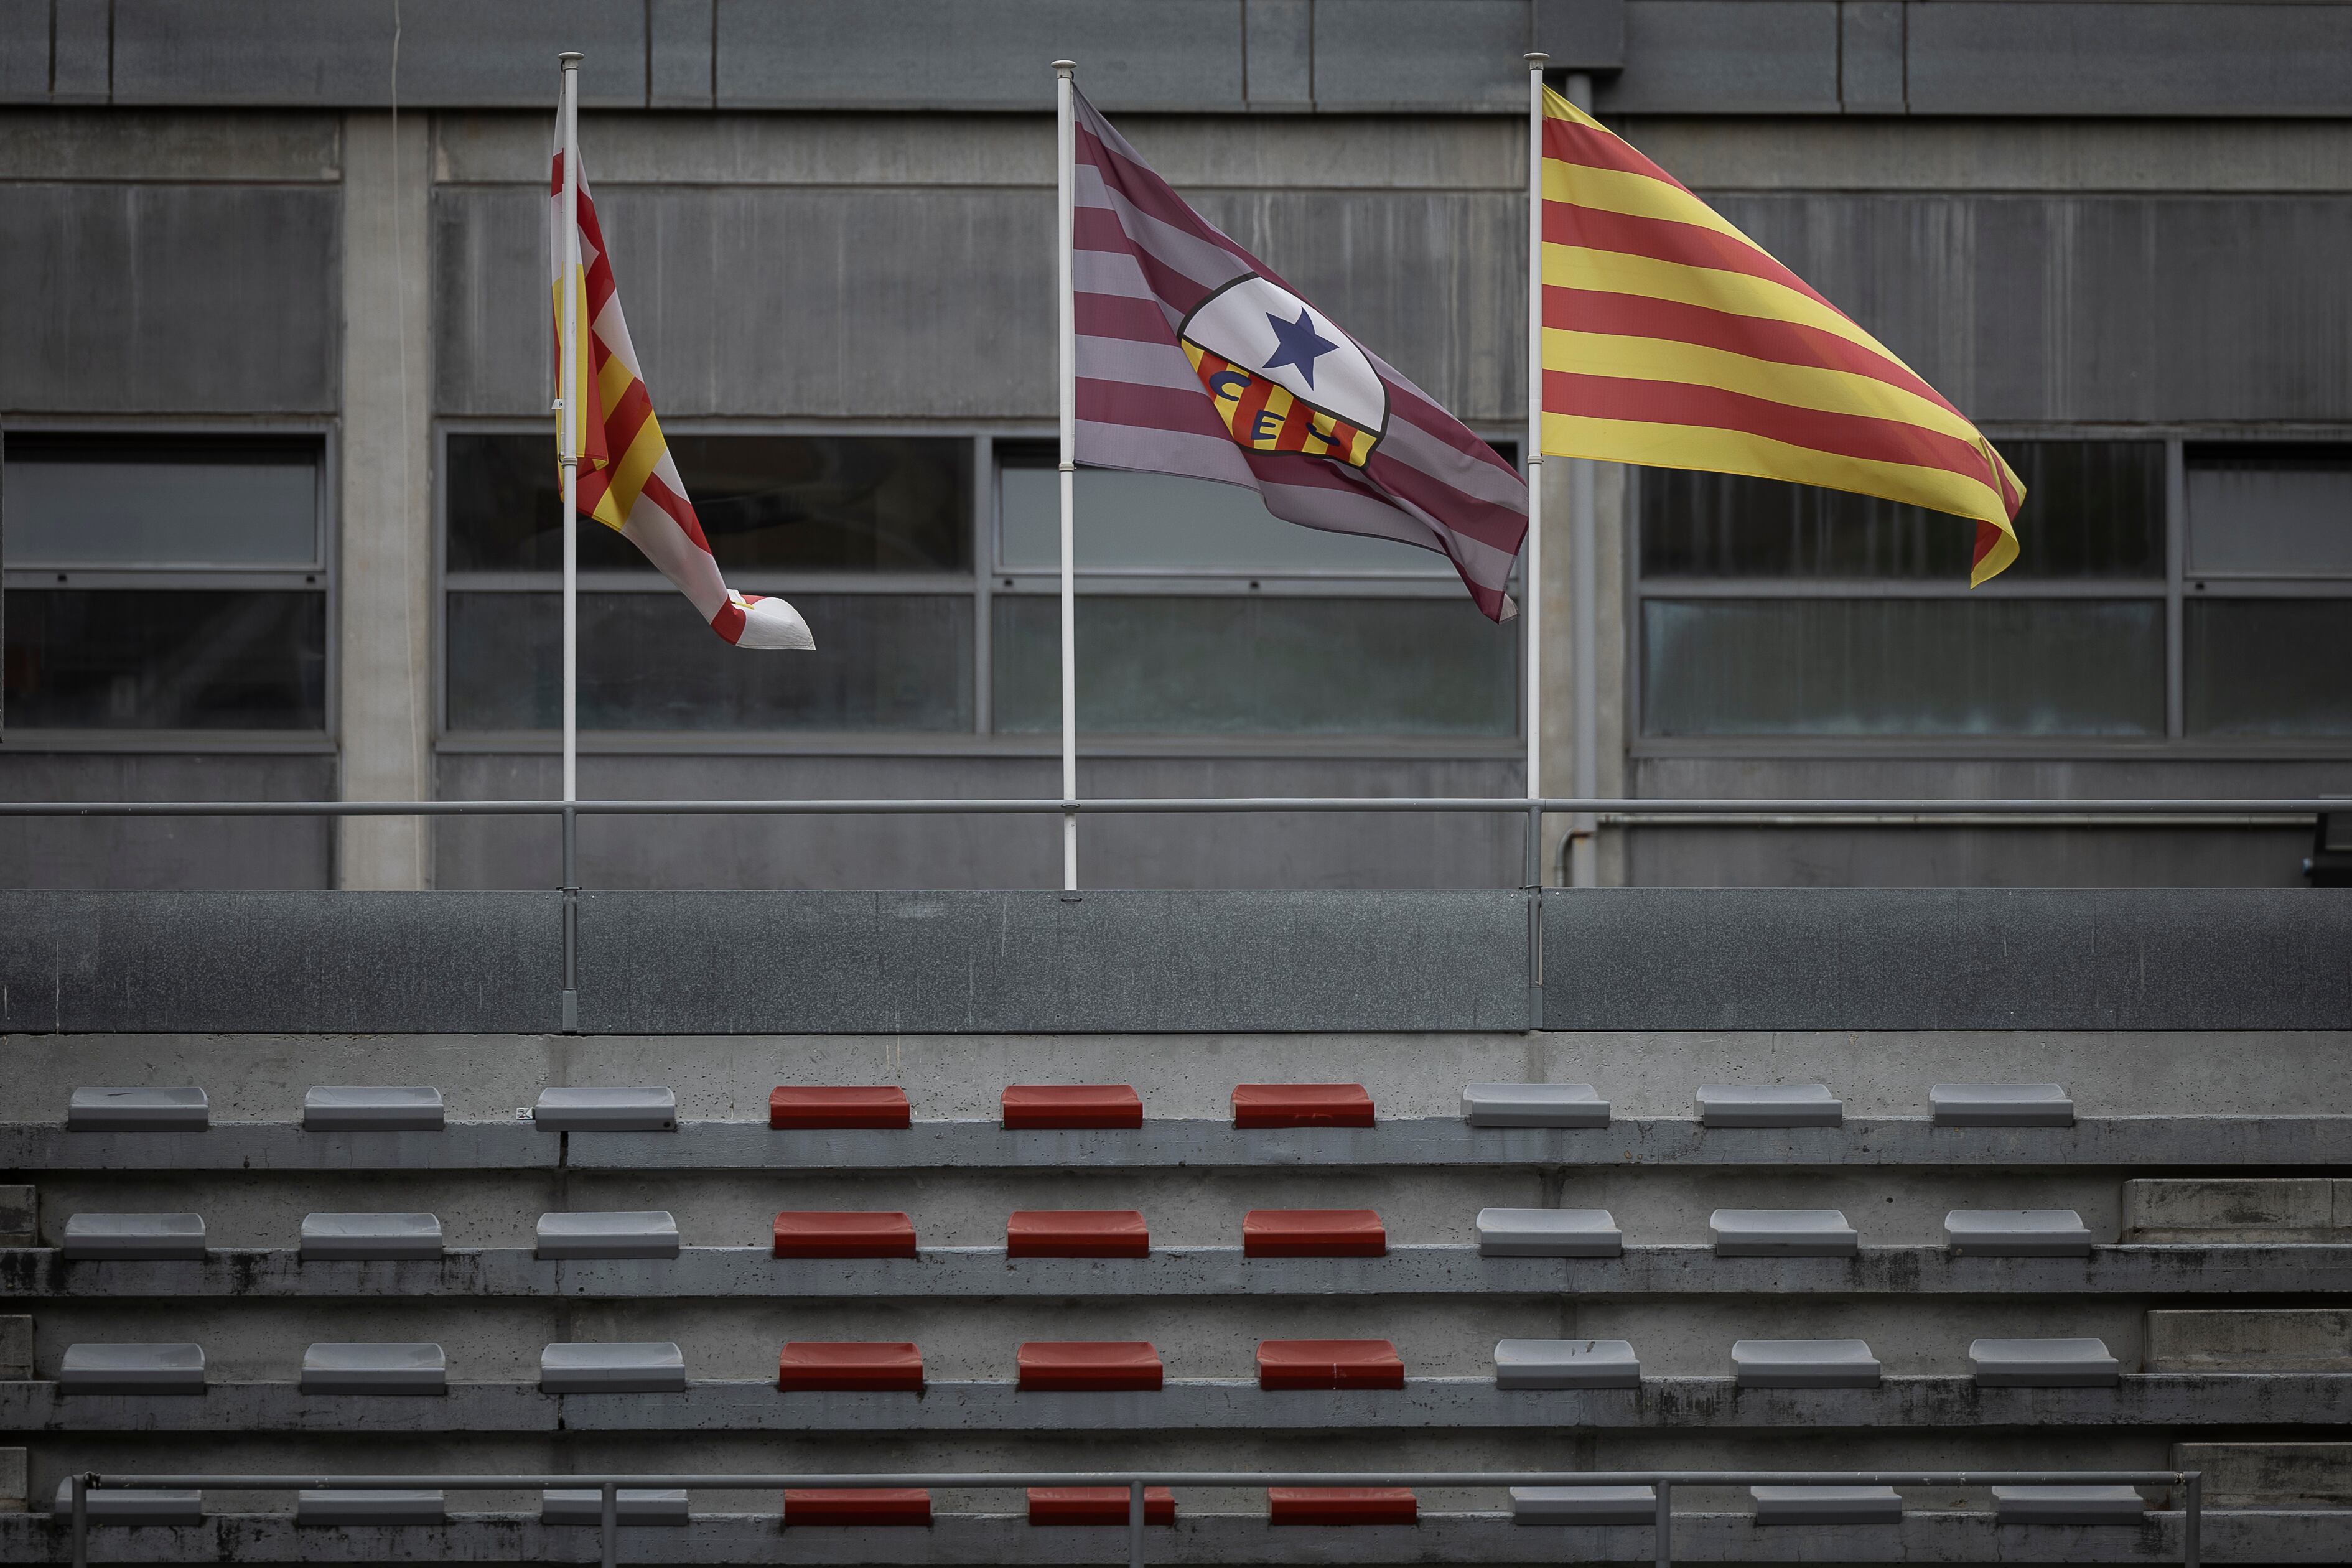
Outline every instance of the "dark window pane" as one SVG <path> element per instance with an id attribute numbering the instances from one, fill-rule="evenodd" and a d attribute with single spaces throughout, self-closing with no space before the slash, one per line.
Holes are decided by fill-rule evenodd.
<path id="1" fill-rule="evenodd" d="M 2189 445 L 2185 453 L 2189 525 L 2187 567 L 2190 574 L 2244 576 L 2352 576 L 2352 445 L 2267 443 L 2242 445 Z"/>
<path id="2" fill-rule="evenodd" d="M 817 641 L 814 653 L 738 649 L 721 641 L 675 594 L 605 593 L 580 595 L 580 725 L 590 730 L 968 731 L 971 725 L 971 600 L 956 595 L 809 595 L 793 597 Z M 448 595 L 448 716 L 453 731 L 554 729 L 561 726 L 561 599 L 559 594 L 457 593 Z"/>
<path id="3" fill-rule="evenodd" d="M 714 555 L 727 571 L 959 571 L 969 567 L 971 443 L 958 437 L 671 435 L 669 446 Z M 551 435 L 453 433 L 447 442 L 448 568 L 457 571 L 560 570 L 562 555 L 560 483 Z M 583 526 L 579 556 L 583 569 L 650 568 L 632 545 L 607 528 Z"/>
<path id="4" fill-rule="evenodd" d="M 5 720 L 13 727 L 79 729 L 323 730 L 325 720 L 325 604 L 319 591 L 174 591 L 38 589 L 5 593 Z"/>
<path id="5" fill-rule="evenodd" d="M 1274 517 L 1255 492 L 1244 487 L 1168 475 L 1082 467 L 1075 478 L 1076 569 L 1166 573 L 1397 574 L 1454 577 L 1454 569 L 1444 554 L 1402 542 L 1308 528 Z M 1049 443 L 998 443 L 998 565 L 1005 570 L 1052 571 L 1059 566 L 1059 492 L 1056 447 Z M 1516 448 L 1506 441 L 1496 447 L 1507 459 Z"/>
<path id="6" fill-rule="evenodd" d="M 318 444 L 316 439 L 13 433 L 6 437 L 5 474 L 0 474 L 0 507 L 5 507 L 4 559 L 10 567 L 89 566 L 310 567 L 319 563 Z"/>
<path id="7" fill-rule="evenodd" d="M 2201 600 L 2192 597 L 2185 605 L 2184 690 L 2186 728 L 2190 734 L 2292 735 L 2352 735 L 2352 599 L 2310 600 L 2249 599 Z"/>
<path id="8" fill-rule="evenodd" d="M 2164 728 L 2163 614 L 2159 602 L 1956 599 L 1650 600 L 1644 604 L 1643 728 L 1652 735 L 2161 735 Z"/>
<path id="9" fill-rule="evenodd" d="M 1644 468 L 1639 475 L 1643 570 L 1645 576 L 1865 577 L 1949 578 L 1968 574 L 1977 525 L 1968 520 L 1850 493 L 1743 477 L 1685 470 Z M 2000 445 L 2028 489 L 2017 523 L 2021 553 L 2006 575 L 2023 578 L 2158 577 L 2163 576 L 2164 450 L 2161 441 L 2034 440 Z"/>
<path id="10" fill-rule="evenodd" d="M 1516 732 L 1518 640 L 1510 627 L 1496 627 L 1460 599 L 1357 599 L 1093 595 L 1077 600 L 1079 725 L 1096 734 L 1339 734 L 1506 736 Z M 1043 595 L 1000 595 L 993 602 L 996 728 L 1005 732 L 1052 731 L 1060 726 L 1057 600 Z"/>

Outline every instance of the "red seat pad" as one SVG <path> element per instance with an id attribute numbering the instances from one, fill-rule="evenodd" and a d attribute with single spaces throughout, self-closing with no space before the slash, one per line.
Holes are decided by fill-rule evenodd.
<path id="1" fill-rule="evenodd" d="M 1138 1211 L 1018 1211 L 1009 1217 L 1007 1227 L 1007 1254 L 1009 1258 L 1147 1258 L 1150 1253 L 1149 1227 Z"/>
<path id="2" fill-rule="evenodd" d="M 787 1489 L 783 1495 L 783 1522 L 787 1527 L 794 1525 L 926 1525 L 932 1523 L 929 1490 L 919 1489 Z"/>
<path id="3" fill-rule="evenodd" d="M 910 1126 L 910 1105 L 903 1089 L 896 1085 L 852 1087 L 784 1086 L 772 1089 L 770 1101 L 770 1126 L 776 1130 L 903 1130 Z"/>
<path id="4" fill-rule="evenodd" d="M 1409 1489 L 1372 1488 L 1268 1488 L 1269 1523 L 1276 1525 L 1407 1525 L 1417 1523 L 1417 1498 Z"/>
<path id="5" fill-rule="evenodd" d="M 1031 1525 L 1102 1525 L 1125 1526 L 1129 1522 L 1130 1491 L 1124 1487 L 1028 1488 L 1028 1519 Z M 1175 1503 L 1171 1492 L 1166 1488 L 1146 1487 L 1145 1521 L 1148 1525 L 1174 1525 Z"/>
<path id="6" fill-rule="evenodd" d="M 1244 1253 L 1246 1258 L 1324 1257 L 1381 1257 L 1386 1254 L 1385 1228 L 1375 1210 L 1250 1210 L 1245 1215 L 1244 1230 Z"/>
<path id="7" fill-rule="evenodd" d="M 924 1367 L 919 1346 L 910 1342 L 793 1342 L 783 1345 L 780 1358 L 779 1388 L 783 1391 L 820 1391 L 921 1392 L 924 1386 Z"/>
<path id="8" fill-rule="evenodd" d="M 1383 1340 L 1262 1341 L 1256 1352 L 1262 1390 L 1402 1389 L 1405 1372 L 1392 1342 Z"/>
<path id="9" fill-rule="evenodd" d="M 918 1255 L 915 1228 L 907 1214 L 891 1212 L 782 1211 L 774 1221 L 773 1256 L 779 1258 L 914 1258 Z"/>
<path id="10" fill-rule="evenodd" d="M 1003 1124 L 1005 1129 L 1140 1129 L 1143 1119 L 1140 1097 L 1130 1085 L 1062 1086 L 1019 1085 L 1008 1087 L 1002 1096 Z"/>
<path id="11" fill-rule="evenodd" d="M 1370 1128 L 1375 1125 L 1374 1103 L 1361 1084 L 1241 1084 L 1232 1092 L 1235 1128 L 1356 1127 Z"/>
<path id="12" fill-rule="evenodd" d="M 1085 1391 L 1089 1392 L 1158 1391 L 1163 1386 L 1164 1368 L 1153 1345 L 1148 1342 L 1032 1342 L 1022 1344 L 1017 1353 L 1018 1388 L 1023 1391 Z"/>

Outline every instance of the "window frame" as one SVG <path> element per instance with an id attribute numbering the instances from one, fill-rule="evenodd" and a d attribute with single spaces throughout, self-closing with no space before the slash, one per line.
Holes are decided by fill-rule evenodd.
<path id="1" fill-rule="evenodd" d="M 1058 595 L 1058 573 L 1002 568 L 998 444 L 1052 442 L 1057 432 L 1052 421 L 843 420 L 706 417 L 664 421 L 665 433 L 675 436 L 929 436 L 971 442 L 971 569 L 968 574 L 729 573 L 730 586 L 755 594 L 967 594 L 974 603 L 971 660 L 973 728 L 970 731 L 579 731 L 582 752 L 1048 756 L 1058 754 L 1058 737 L 993 731 L 993 598 Z M 560 573 L 452 573 L 447 569 L 447 441 L 454 435 L 531 433 L 554 437 L 551 420 L 452 416 L 434 421 L 432 665 L 434 749 L 452 755 L 548 752 L 561 745 L 553 731 L 452 731 L 448 722 L 448 602 L 453 591 L 541 592 Z M 1517 622 L 1513 731 L 1506 736 L 1450 738 L 1368 735 L 1079 735 L 1087 755 L 1517 759 L 1524 756 L 1525 616 Z M 1185 595 L 1467 598 L 1450 563 L 1432 555 L 1432 568 L 1413 572 L 1253 574 L 1244 569 L 1178 574 L 1088 568 L 1076 573 L 1078 593 Z M 581 573 L 581 591 L 677 593 L 657 573 Z M 1521 436 L 1489 427 L 1476 433 L 1516 448 Z"/>
<path id="2" fill-rule="evenodd" d="M 213 591 L 246 589 L 314 592 L 323 596 L 322 724 L 312 730 L 36 728 L 5 721 L 6 740 L 24 752 L 255 753 L 337 754 L 341 750 L 340 426 L 333 417 L 219 418 L 30 415 L 0 419 L 0 462 L 9 438 L 17 435 L 80 435 L 123 438 L 201 438 L 297 437 L 318 442 L 316 482 L 317 551 L 312 563 L 300 567 L 206 566 L 52 568 L 0 566 L 0 591 L 64 587 L 97 590 L 201 587 Z M 5 483 L 0 481 L 0 553 L 5 551 Z"/>
<path id="3" fill-rule="evenodd" d="M 1642 570 L 1640 468 L 1628 467 L 1623 510 L 1622 640 L 1626 746 L 1632 759 L 1831 758 L 2175 757 L 2186 759 L 2299 760 L 2352 757 L 2352 736 L 2272 737 L 2189 735 L 2185 724 L 2185 605 L 2201 600 L 2352 598 L 2352 576 L 2192 576 L 2186 572 L 2188 522 L 2185 448 L 2191 444 L 2341 445 L 2352 438 L 2352 427 L 2333 426 L 2247 426 L 2168 425 L 2156 426 L 2070 424 L 1986 426 L 1985 434 L 1993 443 L 2045 439 L 2161 441 L 2164 447 L 2162 577 L 2010 580 L 2007 574 L 1974 590 L 1962 579 L 1650 578 Z M 1651 599 L 1953 599 L 1970 597 L 2021 599 L 2128 599 L 2162 604 L 2165 733 L 2143 737 L 2063 736 L 1655 736 L 1646 732 L 1643 612 Z"/>

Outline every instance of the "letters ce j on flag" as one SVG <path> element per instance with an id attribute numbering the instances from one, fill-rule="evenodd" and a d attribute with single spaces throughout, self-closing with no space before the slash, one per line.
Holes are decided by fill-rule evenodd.
<path id="1" fill-rule="evenodd" d="M 1971 584 L 1999 574 L 2019 553 L 2013 521 L 2025 494 L 2016 476 L 1971 422 L 1867 332 L 1633 148 L 1548 89 L 1541 132 L 1543 450 L 1549 454 L 1748 475 L 1853 491 L 1954 514 L 1978 522 Z"/>
<path id="2" fill-rule="evenodd" d="M 1499 621 L 1515 613 L 1506 585 L 1526 532 L 1526 488 L 1516 471 L 1459 422 L 1290 289 L 1273 272 L 1183 203 L 1083 97 L 1075 94 L 1073 268 L 1076 326 L 1076 460 L 1088 465 L 1199 478 L 1253 487 L 1275 517 L 1318 529 L 1396 540 L 1447 554 L 1482 612 Z"/>
<path id="3" fill-rule="evenodd" d="M 660 430 L 625 323 L 584 169 L 577 170 L 578 265 L 571 268 L 563 242 L 563 151 L 556 149 L 551 184 L 551 278 L 556 328 L 557 381 L 562 381 L 562 292 L 568 269 L 577 305 L 580 384 L 566 391 L 582 415 L 577 510 L 629 539 L 690 602 L 721 639 L 746 648 L 813 649 L 814 638 L 798 612 L 784 599 L 730 591 L 719 569 Z"/>

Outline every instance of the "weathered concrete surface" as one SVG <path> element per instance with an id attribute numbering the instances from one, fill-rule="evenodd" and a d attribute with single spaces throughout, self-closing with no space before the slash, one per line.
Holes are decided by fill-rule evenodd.
<path id="1" fill-rule="evenodd" d="M 1899 1525 L 1847 1527 L 1828 1531 L 1758 1527 L 1748 1512 L 1679 1513 L 1675 1522 L 1675 1560 L 1702 1563 L 1820 1562 L 1902 1563 L 2179 1562 L 2181 1552 L 2181 1515 L 2158 1513 L 2133 1528 L 1998 1528 L 1979 1498 L 1969 1513 L 1909 1513 Z M 1147 1551 L 1176 1561 L 1247 1563 L 1550 1563 L 1572 1549 L 1580 1562 L 1654 1562 L 1649 1527 L 1542 1528 L 1514 1525 L 1504 1512 L 1425 1513 L 1413 1529 L 1267 1530 L 1262 1497 L 1229 1500 L 1232 1514 L 1201 1512 L 1187 1492 L 1175 1526 L 1148 1531 Z M 773 1499 L 756 1515 L 699 1517 L 687 1528 L 629 1530 L 620 1537 L 631 1561 L 656 1563 L 772 1563 L 788 1547 L 792 1562 L 819 1563 L 1088 1563 L 1111 1560 L 1125 1543 L 1118 1530 L 1033 1529 L 997 1494 L 972 1501 L 996 1517 L 939 1517 L 930 1530 L 841 1529 L 779 1533 Z M 471 1518 L 435 1528 L 362 1528 L 302 1532 L 284 1515 L 223 1515 L 186 1528 L 102 1528 L 93 1532 L 94 1552 L 109 1562 L 381 1562 L 412 1557 L 440 1561 L 593 1563 L 601 1547 L 594 1530 L 543 1527 L 530 1514 Z M 2325 1512 L 2208 1516 L 2202 1525 L 2206 1561 L 2281 1563 L 2340 1562 L 2341 1519 Z M 66 1562 L 70 1552 L 65 1531 L 48 1516 L 30 1516 L 0 1531 L 0 1547 L 16 1562 Z M 1493 1510 L 1493 1490 L 1466 1504 Z"/>
<path id="2" fill-rule="evenodd" d="M 26 1314 L 0 1315 L 0 1380 L 30 1378 L 34 1364 L 33 1317 Z"/>
<path id="3" fill-rule="evenodd" d="M 2352 1503 L 2352 1443 L 2233 1443 L 2186 1442 L 2175 1445 L 2173 1463 L 2179 1468 L 2203 1471 L 2203 1500 L 2208 1507 L 2342 1507 Z"/>
<path id="4" fill-rule="evenodd" d="M 2153 1372 L 2260 1372 L 2298 1370 L 2329 1373 L 2352 1370 L 2352 1308 L 2265 1308 L 2150 1310 L 2147 1323 L 2147 1366 Z"/>
<path id="5" fill-rule="evenodd" d="M 32 1184 L 0 1185 L 0 1247 L 20 1247 L 36 1245 L 38 1229 L 37 1189 Z"/>
<path id="6" fill-rule="evenodd" d="M 22 1512 L 26 1510 L 27 1496 L 27 1451 L 22 1447 L 0 1447 L 0 1513 Z"/>
<path id="7" fill-rule="evenodd" d="M 2205 1177 L 2130 1180 L 2124 1184 L 2124 1237 L 2130 1240 L 2154 1242 L 2214 1241 L 2318 1243 L 2352 1239 L 2352 1181 L 2329 1178 L 2259 1179 Z"/>
<path id="8" fill-rule="evenodd" d="M 430 371 L 429 142 L 426 118 L 357 113 L 347 116 L 343 132 L 341 311 L 341 426 L 337 675 L 343 799 L 419 800 L 431 796 L 435 610 L 432 388 Z M 431 826 L 421 817 L 349 817 L 338 821 L 337 884 L 344 889 L 419 890 L 430 885 Z"/>
<path id="9" fill-rule="evenodd" d="M 1182 1039 L 1092 1033 L 565 1037 L 541 1033 L 300 1035 L 248 1020 L 231 1033 L 101 1031 L 0 1036 L 9 1075 L 0 1121 L 61 1121 L 72 1089 L 88 1084 L 200 1084 L 209 1092 L 216 1122 L 294 1121 L 310 1084 L 438 1084 L 451 1121 L 509 1121 L 546 1086 L 670 1086 L 683 1121 L 763 1121 L 769 1092 L 780 1083 L 903 1084 L 919 1120 L 994 1119 L 1007 1084 L 1126 1082 L 1139 1089 L 1150 1117 L 1229 1120 L 1234 1085 L 1252 1081 L 1360 1081 L 1384 1118 L 1459 1116 L 1463 1086 L 1476 1081 L 1591 1082 L 1620 1118 L 1689 1118 L 1701 1083 L 1825 1082 L 1853 1118 L 1924 1116 L 1934 1082 L 2062 1082 L 2083 1115 L 2304 1115 L 2352 1109 L 2352 1032 L 2142 1030 L 1598 1030 L 1573 1033 L 1368 1031 L 1303 1035 L 1223 1031 Z"/>

